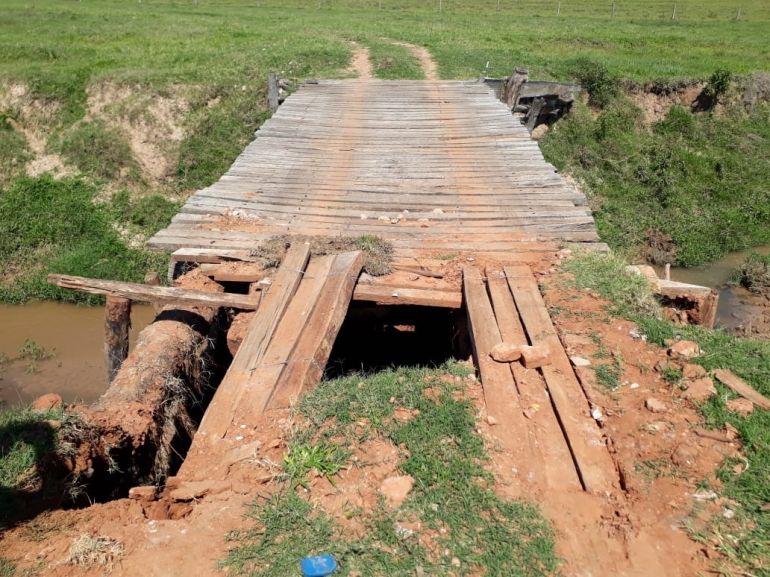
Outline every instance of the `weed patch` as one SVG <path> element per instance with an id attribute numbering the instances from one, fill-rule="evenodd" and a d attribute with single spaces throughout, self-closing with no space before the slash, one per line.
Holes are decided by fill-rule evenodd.
<path id="1" fill-rule="evenodd" d="M 472 404 L 461 395 L 461 384 L 444 376 L 451 372 L 462 378 L 468 371 L 456 364 L 435 369 L 395 369 L 369 375 L 356 375 L 324 382 L 302 399 L 299 410 L 307 422 L 305 431 L 298 431 L 299 437 L 316 436 L 321 446 L 333 437 L 359 443 L 370 436 L 382 437 L 403 448 L 404 457 L 399 468 L 415 480 L 414 488 L 402 507 L 390 512 L 382 506 L 355 514 L 367 528 L 364 537 L 350 538 L 327 512 L 313 506 L 291 489 L 254 504 L 249 514 L 254 520 L 256 528 L 231 535 L 234 546 L 223 564 L 236 574 L 269 577 L 287 576 L 296 573 L 299 560 L 305 555 L 331 551 L 339 559 L 341 575 L 412 575 L 416 573 L 451 575 L 473 574 L 530 576 L 551 575 L 557 567 L 551 530 L 535 508 L 522 502 L 501 501 L 491 490 L 492 476 L 482 467 L 487 458 L 482 440 L 477 434 Z M 398 529 L 398 521 L 419 519 L 435 541 L 435 547 L 426 548 L 419 536 Z M 408 409 L 415 417 L 405 422 L 394 417 L 396 409 Z M 370 423 L 364 430 L 355 427 L 362 422 Z"/>
<path id="2" fill-rule="evenodd" d="M 741 104 L 726 105 L 722 114 L 693 114 L 681 108 L 673 107 L 665 119 L 650 129 L 641 125 L 638 107 L 622 100 L 614 100 L 595 119 L 583 104 L 576 104 L 568 117 L 554 126 L 541 143 L 547 159 L 582 182 L 589 197 L 600 234 L 613 248 L 626 250 L 653 260 L 662 260 L 685 266 L 692 266 L 713 260 L 727 253 L 770 242 L 770 192 L 764 184 L 770 180 L 770 104 L 757 104 L 747 114 Z M 655 250 L 658 239 L 669 239 L 665 251 Z"/>
<path id="3" fill-rule="evenodd" d="M 751 253 L 739 267 L 734 276 L 735 280 L 742 286 L 755 293 L 770 295 L 770 255 L 762 255 L 755 253 Z"/>
<path id="4" fill-rule="evenodd" d="M 389 273 L 392 256 L 392 244 L 376 236 L 366 235 L 355 237 L 335 237 L 292 235 L 280 235 L 269 239 L 260 244 L 258 248 L 253 251 L 251 255 L 261 259 L 264 268 L 272 268 L 280 265 L 291 243 L 309 243 L 311 254 L 317 256 L 359 250 L 363 252 L 365 257 L 363 270 L 373 276 L 381 276 Z"/>

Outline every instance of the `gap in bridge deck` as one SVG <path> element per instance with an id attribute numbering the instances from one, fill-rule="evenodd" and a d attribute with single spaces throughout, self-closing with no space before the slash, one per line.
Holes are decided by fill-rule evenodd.
<path id="1" fill-rule="evenodd" d="M 470 343 L 464 309 L 453 309 L 419 306 L 390 306 L 353 302 L 332 350 L 325 372 L 326 378 L 332 378 L 358 371 L 366 373 L 394 367 L 427 366 L 436 366 L 451 360 L 466 359 L 470 358 Z"/>

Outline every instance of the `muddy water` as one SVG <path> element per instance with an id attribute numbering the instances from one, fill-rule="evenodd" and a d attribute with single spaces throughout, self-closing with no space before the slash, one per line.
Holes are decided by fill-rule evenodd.
<path id="1" fill-rule="evenodd" d="M 770 244 L 749 250 L 731 253 L 715 262 L 700 267 L 688 268 L 671 268 L 671 280 L 710 287 L 718 290 L 720 294 L 719 304 L 716 321 L 717 325 L 729 329 L 734 329 L 749 324 L 762 313 L 763 306 L 756 304 L 763 299 L 758 299 L 743 288 L 727 285 L 733 274 L 749 254 L 756 252 L 760 254 L 770 254 Z M 662 278 L 663 274 L 662 268 L 657 271 Z"/>
<path id="2" fill-rule="evenodd" d="M 91 402 L 98 398 L 106 389 L 103 353 L 103 307 L 87 307 L 54 302 L 40 302 L 20 306 L 0 305 L 0 359 L 12 359 L 0 363 L 0 405 L 14 406 L 27 404 L 39 395 L 51 392 L 59 393 L 66 402 Z M 134 304 L 132 311 L 131 345 L 142 328 L 153 320 L 154 312 L 151 306 Z M 15 359 L 27 339 L 31 339 L 53 355 L 48 359 L 34 362 L 28 359 Z"/>

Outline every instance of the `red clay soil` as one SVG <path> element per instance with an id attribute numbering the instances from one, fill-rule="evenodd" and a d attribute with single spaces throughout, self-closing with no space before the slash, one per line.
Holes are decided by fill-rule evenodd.
<path id="1" fill-rule="evenodd" d="M 714 471 L 724 457 L 736 455 L 740 447 L 736 441 L 724 442 L 697 436 L 694 431 L 702 422 L 694 404 L 684 398 L 684 392 L 666 383 L 656 368 L 670 361 L 665 352 L 636 338 L 633 323 L 605 317 L 604 303 L 591 293 L 565 288 L 564 275 L 543 270 L 538 279 L 544 286 L 547 304 L 564 312 L 553 317 L 568 353 L 597 362 L 597 337 L 610 352 L 619 352 L 623 359 L 622 387 L 612 392 L 593 382 L 591 369 L 580 371 L 589 396 L 600 415 L 622 487 L 601 496 L 581 491 L 575 478 L 563 477 L 564 490 L 549 490 L 546 482 L 524 482 L 498 440 L 506 433 L 491 419 L 487 420 L 482 385 L 474 378 L 445 377 L 466 384 L 463 393 L 479 407 L 478 425 L 487 442 L 500 496 L 521 497 L 536 502 L 555 526 L 563 576 L 691 576 L 707 571 L 717 554 L 689 538 L 685 525 L 697 529 L 727 503 L 698 493 L 698 482 L 706 479 L 719 490 Z M 112 569 L 112 575 L 221 575 L 215 563 L 226 556 L 228 531 L 245 527 L 245 506 L 257 496 L 267 497 L 280 487 L 275 480 L 289 437 L 297 424 L 290 411 L 268 412 L 254 427 L 242 430 L 242 444 L 223 467 L 211 471 L 208 480 L 181 484 L 173 477 L 159 496 L 143 494 L 79 510 L 50 512 L 11 530 L 0 538 L 0 555 L 43 576 L 104 575 L 103 566 L 85 570 L 65 563 L 73 539 L 83 534 L 110 536 L 124 545 L 124 556 Z M 333 485 L 323 478 L 311 478 L 308 496 L 354 534 L 363 530 L 356 522 L 355 507 L 374 508 L 382 481 L 396 472 L 400 449 L 382 440 L 372 440 L 359 447 L 354 456 L 358 465 L 342 472 Z M 544 475 L 553 481 L 563 471 L 574 471 L 569 455 L 548 454 L 548 447 L 540 447 L 548 462 Z M 538 425 L 540 403 L 549 401 L 523 395 L 526 416 Z M 537 371 L 524 371 L 535 392 L 539 383 Z M 395 418 L 408 419 L 414 415 L 402 410 Z"/>

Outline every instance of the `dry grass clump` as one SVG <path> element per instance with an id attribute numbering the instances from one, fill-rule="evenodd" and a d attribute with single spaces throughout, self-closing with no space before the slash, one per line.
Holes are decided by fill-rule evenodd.
<path id="1" fill-rule="evenodd" d="M 115 562 L 124 556 L 124 548 L 122 544 L 115 539 L 104 536 L 97 536 L 86 534 L 82 534 L 75 539 L 70 547 L 69 553 L 66 563 L 83 567 L 103 566 L 110 572 Z"/>
<path id="2" fill-rule="evenodd" d="M 393 249 L 391 244 L 377 236 L 365 235 L 357 237 L 337 237 L 294 235 L 282 235 L 273 237 L 262 243 L 259 247 L 252 251 L 252 256 L 259 258 L 265 269 L 279 267 L 291 243 L 309 243 L 312 256 L 319 256 L 359 250 L 365 254 L 364 272 L 374 276 L 382 276 L 392 272 L 390 267 Z"/>

